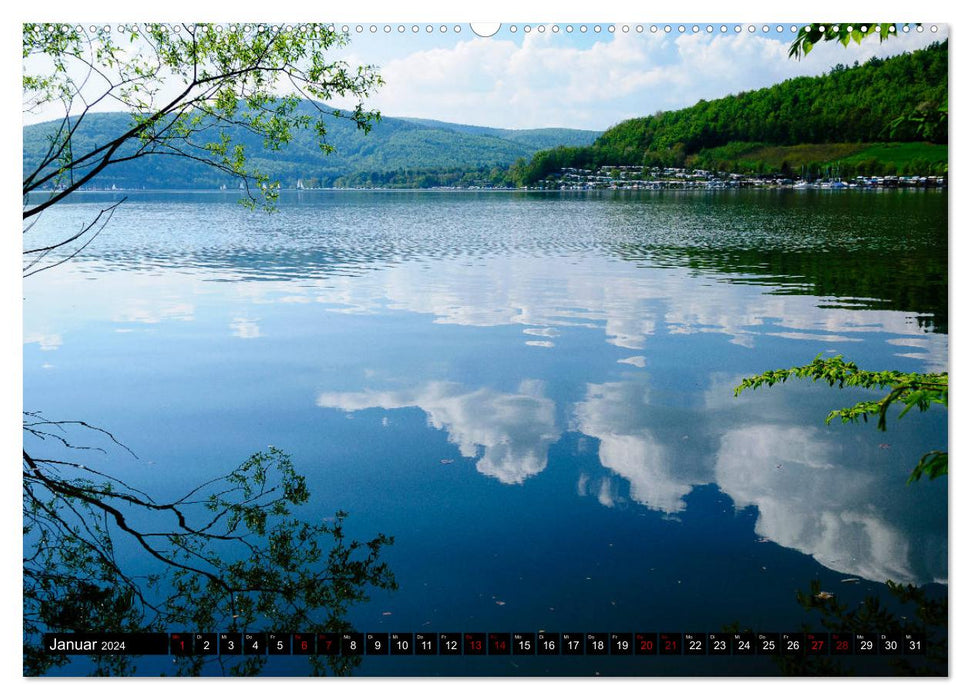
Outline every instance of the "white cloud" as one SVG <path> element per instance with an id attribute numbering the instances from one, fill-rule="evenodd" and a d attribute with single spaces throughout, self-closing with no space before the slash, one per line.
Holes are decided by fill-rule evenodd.
<path id="1" fill-rule="evenodd" d="M 386 299 L 388 308 L 433 315 L 438 323 L 485 327 L 520 323 L 529 346 L 554 347 L 553 339 L 572 327 L 601 328 L 606 343 L 626 350 L 645 350 L 653 336 L 660 334 L 721 333 L 734 343 L 753 348 L 765 335 L 835 344 L 860 341 L 876 334 L 924 362 L 929 372 L 944 366 L 948 358 L 948 337 L 925 332 L 911 314 L 875 309 L 820 308 L 819 299 L 810 295 L 773 295 L 756 286 L 722 283 L 715 277 L 705 278 L 718 288 L 698 284 L 698 275 L 675 269 L 653 269 L 648 273 L 630 262 L 584 260 L 573 268 L 567 280 L 550 279 L 547 261 L 526 257 L 512 260 L 486 258 L 469 267 L 465 260 L 440 260 L 437 274 L 430 277 L 420 263 L 405 263 L 394 268 L 374 271 L 362 277 L 332 279 L 328 289 L 314 290 L 316 300 L 348 313 L 374 313 Z M 626 360 L 630 365 L 639 362 L 640 354 Z M 566 257 L 564 263 L 579 259 Z"/>
<path id="2" fill-rule="evenodd" d="M 759 513 L 755 532 L 783 546 L 807 553 L 828 568 L 876 581 L 891 580 L 920 583 L 946 577 L 946 569 L 937 568 L 945 563 L 946 540 L 939 537 L 936 542 L 922 542 L 923 548 L 914 547 L 915 533 L 908 533 L 896 522 L 893 509 L 875 507 L 876 503 L 888 501 L 886 489 L 902 487 L 846 463 L 818 428 L 762 424 L 748 426 L 727 432 L 722 438 L 715 465 L 715 478 L 721 489 L 733 499 L 737 508 L 756 506 Z"/>
<path id="3" fill-rule="evenodd" d="M 909 51 L 947 37 L 946 31 L 903 34 L 882 44 L 873 38 L 845 48 L 832 42 L 819 45 L 800 62 L 787 57 L 790 33 L 722 33 L 606 32 L 581 40 L 578 33 L 544 31 L 513 35 L 504 29 L 491 38 L 477 37 L 470 32 L 360 35 L 352 32 L 350 46 L 332 53 L 331 58 L 345 60 L 350 66 L 377 65 L 386 84 L 364 102 L 391 116 L 408 116 L 510 128 L 562 127 L 604 129 L 624 119 L 691 105 L 700 99 L 712 99 L 745 90 L 761 88 L 797 75 L 819 75 L 837 63 L 847 64 Z M 24 113 L 26 124 L 62 116 L 61 110 L 47 109 L 37 114 Z M 176 88 L 171 79 L 156 99 L 166 98 Z M 332 99 L 336 106 L 353 107 L 357 99 Z M 40 71 L 47 69 L 40 60 L 31 60 L 32 67 Z"/>
<path id="4" fill-rule="evenodd" d="M 535 31 L 516 41 L 505 31 L 491 38 L 461 38 L 451 46 L 438 45 L 403 54 L 382 46 L 383 53 L 397 54 L 381 63 L 380 72 L 386 83 L 372 100 L 386 115 L 420 117 L 506 128 L 566 127 L 604 129 L 624 119 L 692 105 L 700 99 L 711 99 L 768 86 L 795 76 L 824 74 L 836 63 L 850 64 L 909 51 L 946 37 L 946 31 L 903 34 L 882 44 L 872 37 L 859 45 L 821 44 L 800 61 L 788 58 L 789 29 L 783 35 L 742 32 L 738 34 L 622 32 L 600 35 L 582 46 L 575 36 Z M 369 62 L 366 45 L 356 48 L 352 45 L 349 62 Z M 400 46 L 407 46 L 409 37 L 401 37 Z"/>
<path id="5" fill-rule="evenodd" d="M 50 351 L 55 350 L 62 346 L 63 340 L 59 333 L 52 333 L 35 332 L 24 335 L 23 344 L 37 343 L 42 351 Z"/>
<path id="6" fill-rule="evenodd" d="M 476 470 L 504 483 L 515 484 L 546 469 L 548 447 L 559 439 L 560 432 L 555 426 L 555 407 L 552 401 L 542 395 L 542 385 L 535 381 L 527 381 L 521 384 L 517 393 L 503 393 L 485 388 L 467 392 L 457 384 L 445 382 L 431 382 L 412 390 L 379 392 L 371 391 L 352 393 L 322 393 L 317 400 L 318 406 L 352 412 L 373 408 L 392 409 L 418 407 L 427 414 L 430 427 L 447 432 L 449 442 L 457 446 L 462 457 L 476 460 Z"/>
<path id="7" fill-rule="evenodd" d="M 877 339 L 892 346 L 897 356 L 920 360 L 924 371 L 945 371 L 948 360 L 948 336 L 923 330 L 912 313 L 877 309 L 820 307 L 820 300 L 812 295 L 766 294 L 763 286 L 726 283 L 716 275 L 704 275 L 677 268 L 642 268 L 636 262 L 565 255 L 557 260 L 571 266 L 569 275 L 551 274 L 548 260 L 527 255 L 513 259 L 483 256 L 470 265 L 467 257 L 440 260 L 433 276 L 420 259 L 362 272 L 357 276 L 335 276 L 300 289 L 289 282 L 240 280 L 234 284 L 234 300 L 243 304 L 227 321 L 235 336 L 255 338 L 257 313 L 247 307 L 265 304 L 318 303 L 332 313 L 371 315 L 393 310 L 432 315 L 436 323 L 473 327 L 522 326 L 523 344 L 546 349 L 555 347 L 570 328 L 600 329 L 605 343 L 627 351 L 614 360 L 640 367 L 654 336 L 705 333 L 723 334 L 733 343 L 755 348 L 767 336 L 832 344 L 832 349 L 844 352 L 843 344 Z M 198 279 L 148 277 L 123 271 L 102 272 L 94 295 L 78 299 L 74 308 L 60 311 L 41 328 L 38 312 L 25 313 L 24 334 L 31 339 L 55 333 L 66 339 L 80 318 L 102 319 L 124 324 L 155 324 L 168 321 L 194 321 L 197 301 L 208 292 Z M 70 289 L 71 278 L 53 275 L 27 288 L 30 308 L 57 310 Z M 491 245 L 512 246 L 520 231 L 500 231 L 510 220 L 504 219 L 481 229 L 498 237 Z M 547 235 L 540 221 L 530 235 Z"/>
<path id="8" fill-rule="evenodd" d="M 261 337 L 261 332 L 257 320 L 243 317 L 236 317 L 230 325 L 233 336 L 245 339 L 249 339 Z"/>
<path id="9" fill-rule="evenodd" d="M 147 297 L 137 298 L 133 298 L 124 300 L 120 309 L 113 315 L 112 320 L 121 323 L 156 324 L 167 320 L 190 321 L 194 320 L 195 306 L 188 301 L 158 300 Z"/>
<path id="10" fill-rule="evenodd" d="M 653 413 L 646 387 L 630 383 L 609 383 L 588 386 L 586 398 L 575 406 L 576 429 L 583 433 L 600 441 L 599 458 L 602 465 L 630 483 L 630 499 L 651 509 L 670 514 L 681 512 L 687 507 L 684 498 L 697 485 L 710 481 L 709 475 L 700 473 L 695 469 L 685 469 L 684 461 L 678 459 L 676 450 L 662 444 L 651 427 Z M 598 497 L 603 502 L 603 489 Z"/>
<path id="11" fill-rule="evenodd" d="M 432 118 L 453 121 L 516 128 L 563 126 L 578 128 L 603 128 L 619 118 L 604 113 L 613 102 L 657 83 L 661 79 L 656 68 L 652 68 L 651 51 L 660 47 L 659 41 L 631 34 L 606 37 L 586 48 L 576 47 L 549 32 L 529 34 L 520 44 L 508 38 L 473 39 L 460 41 L 452 47 L 421 50 L 389 61 L 379 68 L 386 83 L 373 102 L 386 114 Z"/>
<path id="12" fill-rule="evenodd" d="M 807 554 L 828 568 L 871 580 L 922 583 L 947 580 L 946 535 L 911 516 L 914 494 L 901 487 L 900 475 L 874 471 L 874 463 L 854 459 L 852 446 L 820 427 L 804 425 L 798 413 L 793 413 L 793 400 L 781 393 L 762 396 L 765 414 L 776 414 L 781 423 L 749 422 L 751 409 L 740 416 L 732 410 L 732 380 L 712 376 L 713 384 L 701 413 L 688 434 L 673 431 L 664 416 L 667 409 L 652 403 L 650 389 L 641 383 L 625 382 L 588 385 L 585 399 L 574 406 L 575 429 L 600 441 L 599 460 L 608 473 L 628 481 L 630 500 L 672 516 L 686 509 L 685 497 L 698 485 L 713 483 L 733 500 L 736 508 L 754 507 L 759 511 L 754 533 L 779 545 Z M 619 501 L 616 478 L 583 475 L 577 486 L 578 494 L 595 496 L 606 507 Z"/>

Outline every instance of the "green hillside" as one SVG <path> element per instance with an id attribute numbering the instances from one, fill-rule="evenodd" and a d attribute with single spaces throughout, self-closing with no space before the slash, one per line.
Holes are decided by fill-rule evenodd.
<path id="1" fill-rule="evenodd" d="M 698 103 L 691 107 L 624 121 L 603 133 L 565 129 L 510 130 L 421 119 L 385 117 L 366 135 L 350 119 L 330 118 L 326 137 L 335 150 L 324 156 L 311 133 L 297 133 L 285 149 L 268 153 L 260 141 L 237 129 L 228 132 L 234 143 L 244 144 L 251 163 L 285 186 L 410 187 L 533 184 L 566 167 L 595 169 L 603 165 L 692 168 L 749 173 L 870 175 L 947 173 L 947 128 L 948 46 L 946 41 L 915 52 L 850 67 L 839 65 L 823 76 L 795 78 L 767 88 Z M 140 188 L 197 188 L 236 187 L 238 182 L 203 164 L 179 158 L 150 157 L 116 165 L 92 183 L 97 187 Z M 89 114 L 73 140 L 75 153 L 94 146 L 129 127 L 130 116 L 120 114 Z M 55 123 L 24 127 L 24 173 L 39 161 Z M 215 128 L 204 135 L 206 140 L 219 140 Z"/>
<path id="2" fill-rule="evenodd" d="M 286 187 L 294 187 L 300 179 L 306 186 L 361 185 L 395 181 L 401 185 L 420 186 L 413 173 L 469 172 L 493 181 L 501 180 L 508 166 L 519 158 L 528 158 L 537 151 L 560 143 L 591 144 L 600 132 L 562 129 L 511 130 L 390 117 L 381 118 L 367 135 L 349 120 L 333 117 L 327 123 L 327 141 L 335 148 L 331 154 L 322 154 L 312 133 L 301 132 L 282 150 L 267 152 L 260 141 L 239 130 L 229 131 L 233 142 L 244 144 L 250 162 Z M 177 158 L 154 156 L 112 166 L 110 173 L 94 179 L 94 187 L 143 188 L 167 189 L 237 187 L 236 181 L 203 164 Z M 103 143 L 129 127 L 131 117 L 120 113 L 88 114 L 74 138 L 74 152 L 79 153 Z M 25 175 L 36 166 L 46 149 L 48 136 L 58 125 L 54 122 L 24 127 L 23 168 Z M 206 140 L 219 140 L 214 128 L 204 135 Z M 500 175 L 491 172 L 498 167 Z"/>
<path id="3" fill-rule="evenodd" d="M 602 132 L 596 131 L 559 128 L 548 128 L 516 130 L 458 124 L 426 119 L 406 118 L 403 120 L 433 128 L 462 133 L 494 137 L 527 145 L 531 147 L 552 148 L 559 146 L 586 146 L 592 144 Z"/>
<path id="4" fill-rule="evenodd" d="M 794 170 L 809 164 L 822 165 L 844 158 L 854 158 L 856 164 L 872 158 L 882 168 L 888 156 L 896 166 L 903 152 L 898 145 L 892 154 L 871 144 L 920 142 L 940 145 L 939 149 L 921 148 L 909 153 L 908 164 L 919 159 L 932 169 L 931 159 L 942 158 L 946 163 L 948 64 L 947 41 L 914 52 L 887 59 L 872 58 L 863 65 L 837 66 L 824 76 L 794 78 L 770 87 L 710 101 L 701 100 L 692 107 L 625 121 L 609 129 L 590 147 L 563 146 L 537 153 L 530 161 L 518 164 L 515 178 L 523 184 L 535 182 L 564 167 L 593 168 L 609 164 L 643 166 L 714 168 L 739 161 L 767 165 L 754 151 L 769 147 L 797 147 L 803 144 L 845 144 L 829 156 L 811 149 L 801 154 L 797 149 L 776 160 Z"/>
<path id="5" fill-rule="evenodd" d="M 837 173 L 846 178 L 861 175 L 939 175 L 947 173 L 948 145 L 919 142 L 798 144 L 791 146 L 732 142 L 724 146 L 701 150 L 696 154 L 685 156 L 685 166 L 692 168 L 699 168 L 729 172 L 780 173 L 786 175 Z"/>

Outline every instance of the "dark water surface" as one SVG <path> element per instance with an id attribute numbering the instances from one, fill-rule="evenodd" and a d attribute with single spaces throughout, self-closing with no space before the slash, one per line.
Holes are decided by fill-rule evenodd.
<path id="1" fill-rule="evenodd" d="M 921 454 L 947 445 L 946 413 L 911 414 L 882 434 L 871 424 L 825 426 L 825 414 L 865 395 L 797 382 L 732 398 L 741 377 L 839 352 L 864 368 L 943 372 L 947 367 L 947 194 L 936 192 L 775 192 L 560 194 L 424 192 L 286 192 L 274 214 L 244 210 L 231 195 L 132 194 L 97 240 L 74 260 L 24 281 L 24 404 L 51 417 L 76 417 L 109 428 L 140 457 L 114 451 L 91 460 L 160 497 L 179 494 L 272 444 L 290 453 L 315 494 L 311 514 L 348 510 L 352 535 L 392 534 L 396 543 L 386 553 L 401 588 L 352 609 L 350 621 L 362 632 L 511 632 L 719 631 L 733 623 L 759 631 L 797 631 L 809 618 L 793 597 L 815 577 L 849 604 L 884 592 L 887 578 L 943 590 L 947 582 L 947 480 L 905 485 Z M 773 674 L 765 659 L 536 657 L 440 658 L 365 658 L 360 674 Z M 112 196 L 86 195 L 45 214 L 33 236 L 76 230 Z M 304 673 L 298 659 L 281 657 L 266 668 L 269 673 Z"/>

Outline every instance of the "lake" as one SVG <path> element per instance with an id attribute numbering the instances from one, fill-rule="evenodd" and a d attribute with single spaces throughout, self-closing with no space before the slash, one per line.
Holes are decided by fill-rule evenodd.
<path id="1" fill-rule="evenodd" d="M 396 542 L 384 552 L 400 586 L 351 609 L 348 620 L 361 632 L 718 632 L 730 627 L 777 633 L 821 628 L 794 598 L 814 580 L 851 606 L 871 595 L 898 611 L 884 584 L 888 579 L 947 595 L 947 479 L 905 483 L 922 454 L 948 445 L 946 411 L 912 412 L 880 433 L 874 423 L 825 424 L 828 411 L 880 395 L 798 381 L 732 396 L 742 377 L 839 353 L 866 369 L 938 372 L 948 369 L 947 192 L 929 191 L 771 191 L 596 193 L 315 191 L 284 193 L 275 213 L 246 210 L 228 194 L 130 193 L 99 237 L 71 261 L 24 280 L 24 406 L 50 417 L 82 420 L 108 429 L 139 457 L 112 448 L 89 461 L 160 498 L 177 496 L 272 444 L 288 453 L 314 493 L 309 515 L 348 511 L 347 528 L 356 537 L 391 534 Z M 779 670 L 765 657 L 365 656 L 358 675 L 773 675 Z M 31 237 L 75 231 L 120 195 L 87 193 L 46 212 Z M 268 674 L 303 674 L 299 657 L 275 657 L 265 668 Z M 881 673 L 880 659 L 852 657 L 860 673 Z M 164 670 L 167 659 L 144 663 L 146 674 Z"/>

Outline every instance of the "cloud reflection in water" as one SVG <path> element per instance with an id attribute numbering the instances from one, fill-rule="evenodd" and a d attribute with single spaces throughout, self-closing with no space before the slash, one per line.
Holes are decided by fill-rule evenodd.
<path id="1" fill-rule="evenodd" d="M 438 430 L 445 430 L 451 443 L 457 446 L 462 457 L 476 460 L 476 470 L 507 484 L 517 484 L 546 469 L 548 448 L 559 439 L 560 433 L 555 424 L 555 407 L 553 401 L 543 396 L 541 383 L 524 381 L 516 393 L 503 393 L 485 387 L 470 392 L 456 383 L 432 382 L 413 390 L 395 391 L 368 391 L 352 393 L 323 393 L 318 396 L 317 406 L 352 412 L 373 408 L 394 409 L 416 406 L 426 413 L 429 425 Z"/>

